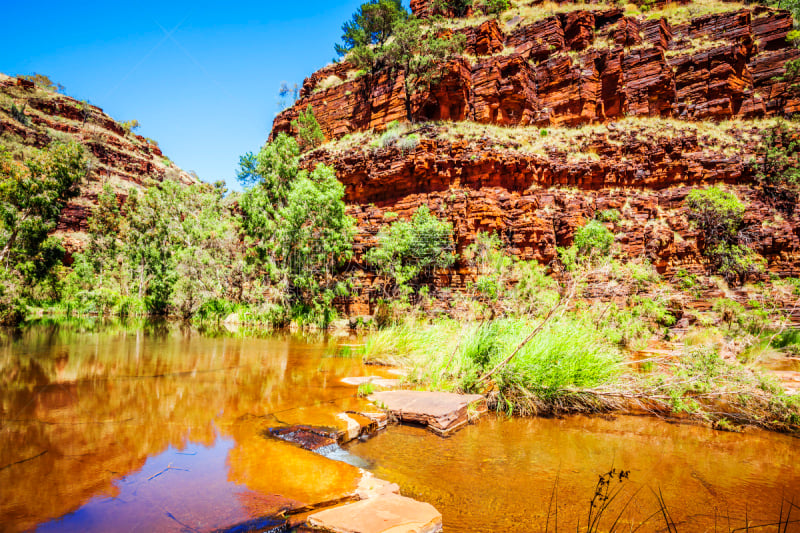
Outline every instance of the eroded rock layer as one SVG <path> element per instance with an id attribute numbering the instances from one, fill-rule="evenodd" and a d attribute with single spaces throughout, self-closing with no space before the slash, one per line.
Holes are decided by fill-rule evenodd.
<path id="1" fill-rule="evenodd" d="M 107 115 L 98 107 L 52 91 L 47 91 L 28 81 L 0 74 L 0 144 L 13 151 L 23 153 L 27 147 L 44 148 L 54 141 L 74 140 L 84 146 L 90 161 L 90 171 L 87 180 L 80 185 L 80 195 L 69 202 L 62 213 L 56 232 L 64 238 L 68 250 L 81 249 L 84 243 L 88 217 L 104 184 L 109 184 L 123 201 L 128 196 L 130 189 L 140 189 L 148 179 L 163 180 L 167 175 L 187 184 L 198 182 L 197 178 L 183 171 L 166 158 L 155 142 L 125 130 L 122 125 Z"/>
<path id="2" fill-rule="evenodd" d="M 616 210 L 619 220 L 606 223 L 626 257 L 649 259 L 663 275 L 671 276 L 681 268 L 694 273 L 707 273 L 701 234 L 688 223 L 684 199 L 693 188 L 723 183 L 749 205 L 744 222 L 752 237 L 754 250 L 767 260 L 767 272 L 783 276 L 800 276 L 800 215 L 792 205 L 780 204 L 754 184 L 754 162 L 762 129 L 771 127 L 771 121 L 731 123 L 727 126 L 681 124 L 677 121 L 631 119 L 575 132 L 544 147 L 525 140 L 539 135 L 537 129 L 512 129 L 505 139 L 500 128 L 473 126 L 465 133 L 458 127 L 423 125 L 413 133 L 421 137 L 415 149 L 404 152 L 394 144 L 386 147 L 368 146 L 362 139 L 329 145 L 306 155 L 304 163 L 308 168 L 321 162 L 332 165 L 345 186 L 349 214 L 357 219 L 356 256 L 352 268 L 359 273 L 359 292 L 347 303 L 350 314 L 368 314 L 381 286 L 363 260 L 363 252 L 377 244 L 376 234 L 397 217 L 408 218 L 422 204 L 453 224 L 458 253 L 462 252 L 480 230 L 499 234 L 509 252 L 525 260 L 536 260 L 545 264 L 555 260 L 558 247 L 571 245 L 576 230 L 601 211 Z M 440 285 L 459 289 L 475 278 L 468 265 L 462 261 L 440 278 Z"/>
<path id="3" fill-rule="evenodd" d="M 571 11 L 531 22 L 487 20 L 454 31 L 466 34 L 466 53 L 443 66 L 446 72 L 439 84 L 412 97 L 411 107 L 414 120 L 469 120 L 486 124 L 556 126 L 612 121 L 624 116 L 657 116 L 696 120 L 778 116 L 800 112 L 800 95 L 785 78 L 787 61 L 800 58 L 800 51 L 785 40 L 793 24 L 789 12 L 758 7 L 700 17 L 674 27 L 664 18 L 628 17 L 619 9 Z M 300 110 L 311 104 L 326 136 L 331 140 L 349 133 L 384 127 L 391 121 L 406 119 L 405 96 L 401 74 L 364 73 L 345 62 L 326 67 L 305 80 L 298 102 L 274 119 L 273 134 L 292 131 L 292 122 Z"/>

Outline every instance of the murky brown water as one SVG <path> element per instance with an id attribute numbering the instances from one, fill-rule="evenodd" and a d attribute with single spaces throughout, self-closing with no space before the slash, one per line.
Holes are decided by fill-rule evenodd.
<path id="1" fill-rule="evenodd" d="M 729 531 L 726 515 L 731 515 L 730 528 L 743 527 L 746 513 L 752 525 L 778 521 L 782 498 L 800 505 L 800 439 L 761 431 L 739 434 L 715 431 L 694 425 L 673 424 L 647 417 L 621 416 L 610 418 L 576 416 L 562 419 L 512 419 L 489 417 L 447 439 L 432 438 L 424 429 L 397 426 L 365 442 L 349 445 L 347 450 L 371 462 L 370 470 L 380 477 L 398 483 L 405 495 L 433 503 L 444 515 L 445 531 L 516 532 L 544 531 L 549 515 L 549 531 L 554 531 L 557 508 L 558 531 L 575 531 L 578 520 L 584 528 L 599 475 L 613 468 L 630 470 L 629 481 L 612 483 L 612 490 L 623 490 L 606 512 L 598 531 L 605 531 L 622 511 L 625 531 L 644 523 L 640 531 L 666 531 L 665 522 L 658 516 L 645 520 L 660 509 L 652 490 L 659 490 L 679 531 Z M 792 523 L 785 531 L 800 531 L 800 523 Z M 800 508 L 795 508 L 791 519 L 800 519 Z M 547 512 L 555 489 L 557 500 Z M 782 512 L 785 519 L 789 505 L 786 501 Z M 775 527 L 751 531 L 776 531 Z"/>
<path id="2" fill-rule="evenodd" d="M 189 529 L 209 530 L 267 514 L 286 505 L 324 501 L 354 488 L 360 475 L 356 468 L 263 436 L 265 427 L 295 423 L 339 426 L 334 414 L 356 407 L 355 388 L 340 383 L 342 377 L 375 373 L 354 360 L 324 357 L 325 345 L 287 336 L 268 339 L 205 336 L 173 326 L 145 330 L 133 327 L 86 328 L 61 325 L 29 327 L 19 336 L 2 339 L 0 352 L 0 531 L 18 531 L 38 526 L 45 530 L 74 531 L 157 531 Z"/>
<path id="3" fill-rule="evenodd" d="M 104 326 L 85 324 L 31 326 L 17 336 L 0 336 L 0 531 L 39 529 L 47 531 L 206 531 L 276 512 L 279 508 L 330 499 L 354 488 L 359 470 L 263 435 L 266 427 L 297 423 L 340 426 L 334 414 L 361 406 L 353 387 L 340 383 L 343 377 L 377 373 L 350 359 L 325 357 L 326 343 L 287 336 L 264 339 L 235 336 L 211 337 L 177 327 Z M 733 515 L 732 528 L 743 526 L 745 511 L 752 521 L 777 520 L 782 496 L 800 505 L 800 467 L 797 440 L 781 435 L 757 432 L 740 435 L 634 417 L 506 420 L 490 417 L 444 440 L 417 428 L 393 427 L 368 441 L 347 447 L 365 460 L 379 477 L 398 482 L 404 494 L 432 503 L 443 512 L 447 531 L 540 531 L 557 475 L 559 530 L 574 531 L 575 518 L 585 517 L 598 474 L 613 466 L 632 471 L 620 499 L 643 487 L 628 507 L 624 519 L 635 525 L 657 508 L 649 488 L 660 489 L 680 531 L 713 531 L 714 513 Z M 638 531 L 656 531 L 664 522 L 652 521 Z M 727 520 L 718 518 L 719 531 L 727 531 Z M 786 531 L 800 531 L 793 523 Z"/>

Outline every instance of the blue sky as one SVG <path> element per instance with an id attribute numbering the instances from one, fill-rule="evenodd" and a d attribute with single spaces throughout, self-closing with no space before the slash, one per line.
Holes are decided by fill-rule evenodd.
<path id="1" fill-rule="evenodd" d="M 329 63 L 334 56 L 333 45 L 340 38 L 341 26 L 359 6 L 360 0 L 287 2 L 190 2 L 172 3 L 150 2 L 64 2 L 3 0 L 3 30 L 0 34 L 0 72 L 12 75 L 40 72 L 66 87 L 66 94 L 93 103 L 117 120 L 137 119 L 141 124 L 138 134 L 157 140 L 163 152 L 184 169 L 196 171 L 205 181 L 225 180 L 231 188 L 238 189 L 235 176 L 239 156 L 248 151 L 257 151 L 266 139 L 277 110 L 278 89 L 282 81 L 301 83 L 307 75 Z"/>

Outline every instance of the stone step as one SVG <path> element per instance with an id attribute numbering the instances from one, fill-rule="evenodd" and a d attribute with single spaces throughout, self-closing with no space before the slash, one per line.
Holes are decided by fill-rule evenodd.
<path id="1" fill-rule="evenodd" d="M 434 533 L 442 531 L 442 516 L 433 506 L 396 494 L 388 493 L 354 503 L 321 511 L 310 515 L 308 519 L 309 525 L 333 533 Z"/>
<path id="2" fill-rule="evenodd" d="M 476 394 L 460 394 L 441 392 L 399 390 L 377 392 L 369 396 L 370 400 L 400 422 L 420 424 L 441 436 L 446 436 L 451 434 L 486 412 L 486 401 L 483 396 Z"/>

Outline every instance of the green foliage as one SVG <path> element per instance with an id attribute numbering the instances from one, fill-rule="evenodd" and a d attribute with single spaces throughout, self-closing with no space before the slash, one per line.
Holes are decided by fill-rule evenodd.
<path id="1" fill-rule="evenodd" d="M 65 87 L 58 83 L 53 82 L 48 76 L 34 72 L 32 75 L 20 75 L 16 77 L 35 83 L 38 86 L 49 91 L 64 93 Z"/>
<path id="2" fill-rule="evenodd" d="M 411 284 L 417 285 L 431 281 L 434 269 L 451 267 L 455 260 L 452 240 L 453 232 L 452 223 L 442 221 L 432 214 L 426 205 L 419 207 L 409 221 L 398 220 L 380 230 L 377 237 L 378 245 L 369 250 L 365 256 L 367 263 L 377 267 L 380 274 L 392 280 L 396 289 L 402 294 L 409 294 L 412 290 Z"/>
<path id="3" fill-rule="evenodd" d="M 703 232 L 704 242 L 703 253 L 709 260 L 713 268 L 722 275 L 727 281 L 742 282 L 749 273 L 758 272 L 761 268 L 760 261 L 748 246 L 741 244 L 745 237 L 741 230 L 744 222 L 745 205 L 733 194 L 716 187 L 712 187 L 704 190 L 694 190 L 687 196 L 688 219 Z"/>
<path id="4" fill-rule="evenodd" d="M 680 269 L 676 272 L 675 277 L 679 287 L 684 290 L 688 290 L 695 289 L 698 285 L 698 280 L 696 275 L 690 273 L 684 269 Z"/>
<path id="5" fill-rule="evenodd" d="M 478 273 L 474 283 L 468 283 L 468 288 L 474 290 L 476 297 L 487 304 L 494 315 L 535 315 L 554 305 L 558 298 L 556 282 L 546 274 L 545 267 L 534 261 L 522 261 L 506 253 L 500 240 L 496 233 L 478 232 L 474 243 L 468 246 L 464 252 L 464 260 Z"/>
<path id="6" fill-rule="evenodd" d="M 578 229 L 575 234 L 574 240 L 574 244 L 577 249 L 579 256 L 605 255 L 609 252 L 614 240 L 614 235 L 605 225 L 597 221 L 593 220 L 584 226 Z"/>
<path id="7" fill-rule="evenodd" d="M 98 198 L 98 204 L 88 219 L 90 241 L 85 254 L 75 254 L 72 267 L 61 280 L 60 295 L 69 312 L 122 315 L 165 314 L 187 318 L 197 313 L 205 302 L 227 298 L 241 297 L 243 289 L 243 262 L 238 235 L 238 224 L 224 198 L 222 189 L 206 184 L 187 186 L 169 178 L 159 182 L 151 181 L 142 193 L 133 191 L 122 208 L 113 189 L 106 185 Z"/>
<path id="8" fill-rule="evenodd" d="M 126 134 L 130 134 L 131 132 L 136 130 L 140 128 L 140 124 L 138 120 L 134 119 L 133 120 L 125 121 L 119 123 L 121 127 L 122 127 Z"/>
<path id="9" fill-rule="evenodd" d="M 4 148 L 0 145 L 0 262 L 2 269 L 0 280 L 0 323 L 15 323 L 22 319 L 24 312 L 24 298 L 38 284 L 46 282 L 52 286 L 51 276 L 55 266 L 61 261 L 64 251 L 57 238 L 47 236 L 55 227 L 62 209 L 68 200 L 77 195 L 79 182 L 86 174 L 86 161 L 83 148 L 76 143 L 63 144 L 54 142 L 47 150 L 39 151 L 23 162 L 15 161 Z"/>
<path id="10" fill-rule="evenodd" d="M 297 119 L 291 122 L 292 126 L 297 132 L 298 144 L 301 151 L 309 150 L 317 147 L 324 142 L 325 137 L 317 120 L 314 114 L 312 106 L 309 104 L 305 111 L 301 110 Z"/>
<path id="11" fill-rule="evenodd" d="M 345 214 L 344 186 L 338 181 L 332 168 L 320 164 L 311 174 L 298 168 L 299 149 L 295 140 L 281 133 L 255 156 L 249 154 L 241 159 L 240 182 L 252 187 L 241 196 L 240 204 L 243 214 L 243 227 L 248 238 L 249 262 L 259 272 L 265 284 L 275 287 L 280 294 L 282 307 L 292 310 L 293 315 L 326 325 L 333 317 L 333 298 L 346 294 L 347 286 L 338 274 L 341 265 L 352 256 L 351 245 L 355 222 Z"/>
<path id="12" fill-rule="evenodd" d="M 743 218 L 746 207 L 733 193 L 728 193 L 717 187 L 711 187 L 704 190 L 692 190 L 686 200 L 686 204 L 689 209 L 688 217 L 699 229 L 703 231 L 706 242 L 712 246 L 722 243 L 729 243 L 735 240 L 743 223 Z"/>
<path id="13" fill-rule="evenodd" d="M 593 219 L 576 231 L 573 245 L 568 248 L 558 247 L 557 251 L 560 260 L 566 271 L 573 271 L 582 263 L 586 262 L 591 263 L 600 258 L 608 255 L 614 240 L 614 234 L 602 223 Z"/>
<path id="14" fill-rule="evenodd" d="M 475 9 L 482 12 L 486 15 L 498 15 L 512 6 L 509 0 L 477 0 L 473 3 Z"/>
<path id="15" fill-rule="evenodd" d="M 776 187 L 796 188 L 800 183 L 800 131 L 791 123 L 784 121 L 779 121 L 775 127 L 765 131 L 757 152 L 759 161 L 756 168 L 756 178 L 764 185 Z"/>
<path id="16" fill-rule="evenodd" d="M 360 397 L 365 397 L 369 396 L 375 392 L 375 385 L 371 382 L 365 382 L 358 385 L 357 395 Z"/>
<path id="17" fill-rule="evenodd" d="M 473 0 L 434 0 L 433 5 L 434 13 L 446 16 L 465 17 L 473 5 Z"/>
<path id="18" fill-rule="evenodd" d="M 442 66 L 451 56 L 464 50 L 465 38 L 464 34 L 452 34 L 446 37 L 440 37 L 442 28 L 432 21 L 422 21 L 414 17 L 397 20 L 393 26 L 393 38 L 383 46 L 376 50 L 376 61 L 395 72 L 401 72 L 404 77 L 405 101 L 407 119 L 412 122 L 411 101 L 413 94 L 428 89 L 439 81 L 446 71 Z"/>
<path id="19" fill-rule="evenodd" d="M 18 108 L 13 102 L 9 112 L 12 117 L 20 123 L 26 126 L 30 124 L 30 119 L 24 112 L 26 104 L 21 108 Z"/>
<path id="20" fill-rule="evenodd" d="M 478 326 L 469 336 L 468 334 L 462 343 L 462 355 L 482 370 L 486 370 L 491 361 L 496 360 L 501 353 L 503 348 L 499 334 L 500 332 L 499 322 L 493 321 Z"/>
<path id="21" fill-rule="evenodd" d="M 336 52 L 339 57 L 346 56 L 350 51 L 359 50 L 362 54 L 373 46 L 383 46 L 392 34 L 394 25 L 397 21 L 405 19 L 408 15 L 400 0 L 372 0 L 359 6 L 351 20 L 344 23 L 342 27 L 342 43 L 334 46 Z"/>
<path id="22" fill-rule="evenodd" d="M 768 312 L 759 305 L 754 305 L 749 309 L 736 301 L 726 298 L 719 298 L 713 302 L 713 311 L 719 314 L 721 320 L 725 325 L 728 332 L 735 334 L 747 333 L 758 335 L 764 332 L 770 326 L 770 316 Z"/>
<path id="23" fill-rule="evenodd" d="M 598 221 L 603 222 L 607 222 L 616 223 L 621 220 L 621 213 L 616 209 L 609 209 L 607 210 L 603 210 L 596 213 L 595 217 Z"/>
<path id="24" fill-rule="evenodd" d="M 10 154 L 0 146 L 0 262 L 6 268 L 15 268 L 33 273 L 42 274 L 48 271 L 57 260 L 53 255 L 57 246 L 48 236 L 55 226 L 61 211 L 67 200 L 77 195 L 79 182 L 86 174 L 86 160 L 82 147 L 76 143 L 63 144 L 55 142 L 48 150 L 39 152 L 22 163 L 13 160 Z"/>

